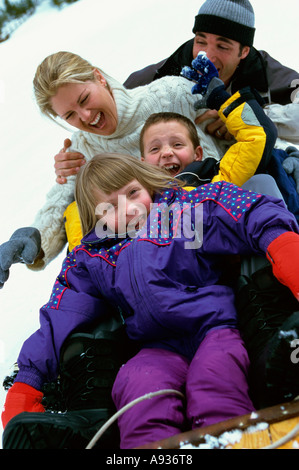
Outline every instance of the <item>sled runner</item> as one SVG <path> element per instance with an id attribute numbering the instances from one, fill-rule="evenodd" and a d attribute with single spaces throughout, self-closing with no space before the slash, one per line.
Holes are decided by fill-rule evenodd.
<path id="1" fill-rule="evenodd" d="M 199 449 L 203 448 L 214 449 L 259 449 L 263 448 L 292 449 L 299 449 L 299 399 L 289 402 L 271 407 L 246 415 L 203 428 L 197 429 L 173 436 L 173 437 L 152 443 L 141 447 L 143 449 Z M 294 430 L 295 435 L 291 436 L 290 440 L 284 443 L 283 438 L 287 437 Z"/>

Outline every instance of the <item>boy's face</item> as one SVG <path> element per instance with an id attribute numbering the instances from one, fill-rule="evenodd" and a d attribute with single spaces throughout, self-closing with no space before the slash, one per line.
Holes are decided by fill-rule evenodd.
<path id="1" fill-rule="evenodd" d="M 151 125 L 145 132 L 143 138 L 144 154 L 141 159 L 148 163 L 166 169 L 173 176 L 175 176 L 181 172 L 187 165 L 196 160 L 202 160 L 202 148 L 199 146 L 195 149 L 190 138 L 188 130 L 182 123 L 174 121 L 170 121 L 168 122 L 162 122 Z"/>

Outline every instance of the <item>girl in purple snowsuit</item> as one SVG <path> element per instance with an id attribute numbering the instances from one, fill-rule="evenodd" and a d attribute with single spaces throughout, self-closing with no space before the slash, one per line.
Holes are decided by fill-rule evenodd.
<path id="1" fill-rule="evenodd" d="M 141 351 L 120 368 L 113 387 L 112 396 L 117 409 L 150 392 L 169 389 L 181 392 L 184 396 L 169 392 L 149 400 L 142 401 L 124 413 L 119 419 L 121 448 L 133 448 L 177 434 L 187 429 L 208 425 L 253 411 L 253 406 L 248 393 L 247 374 L 249 365 L 248 356 L 238 330 L 233 288 L 221 281 L 225 268 L 224 255 L 239 254 L 244 255 L 253 254 L 266 255 L 273 264 L 273 273 L 299 297 L 298 265 L 299 241 L 297 221 L 280 200 L 243 190 L 232 184 L 224 182 L 207 184 L 189 192 L 182 188 L 182 183 L 170 177 L 157 168 L 126 156 L 109 154 L 97 156 L 82 168 L 77 180 L 76 195 L 84 236 L 82 243 L 69 254 L 55 283 L 50 300 L 41 310 L 41 328 L 24 343 L 18 359 L 19 371 L 14 384 L 7 394 L 5 410 L 2 416 L 4 424 L 15 415 L 23 411 L 41 411 L 42 383 L 57 379 L 60 348 L 67 337 L 75 328 L 101 318 L 110 303 L 121 309 L 129 337 L 141 343 Z M 292 261 L 286 262 L 288 248 L 292 252 Z"/>

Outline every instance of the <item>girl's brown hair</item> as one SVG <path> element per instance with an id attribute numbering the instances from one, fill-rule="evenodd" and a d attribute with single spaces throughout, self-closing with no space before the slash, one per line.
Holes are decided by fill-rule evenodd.
<path id="1" fill-rule="evenodd" d="M 175 187 L 180 187 L 184 185 L 180 180 L 170 177 L 166 171 L 153 165 L 148 164 L 140 161 L 136 158 L 131 156 L 120 154 L 101 154 L 96 156 L 81 168 L 76 179 L 75 196 L 77 202 L 82 228 L 83 236 L 95 227 L 98 220 L 95 213 L 96 207 L 99 203 L 95 195 L 95 190 L 99 189 L 106 194 L 110 194 L 115 191 L 117 191 L 128 184 L 135 179 L 146 189 L 152 197 L 157 193 L 160 193 L 164 188 Z"/>

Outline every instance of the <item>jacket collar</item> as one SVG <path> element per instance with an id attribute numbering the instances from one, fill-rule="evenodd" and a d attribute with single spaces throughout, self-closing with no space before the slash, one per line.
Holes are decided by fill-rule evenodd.
<path id="1" fill-rule="evenodd" d="M 159 68 L 156 73 L 153 80 L 155 80 L 168 75 L 180 76 L 181 72 L 183 66 L 190 66 L 193 59 L 193 44 L 194 40 L 192 39 L 183 44 L 168 58 L 164 62 Z"/>
<path id="2" fill-rule="evenodd" d="M 263 93 L 268 93 L 268 82 L 266 70 L 265 63 L 259 51 L 258 51 L 252 46 L 247 57 L 241 61 L 232 79 L 231 84 L 231 90 L 233 94 L 239 90 L 248 86 L 255 88 L 258 92 Z"/>

